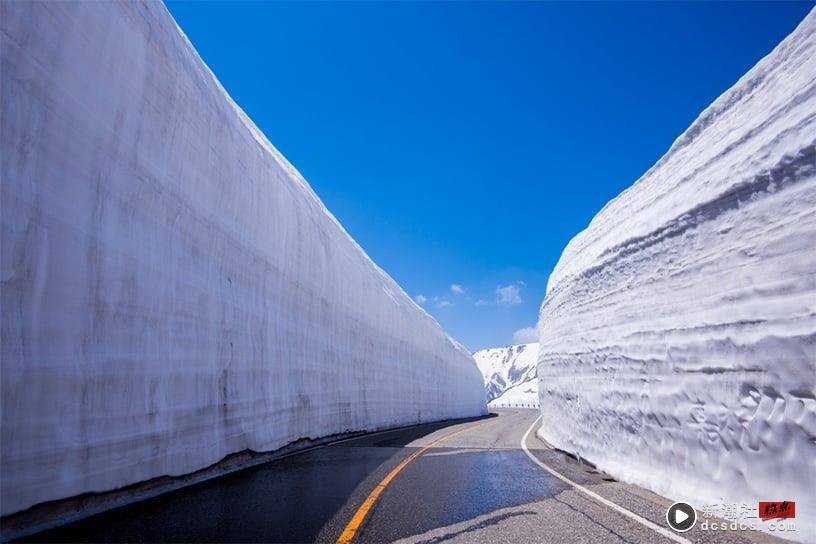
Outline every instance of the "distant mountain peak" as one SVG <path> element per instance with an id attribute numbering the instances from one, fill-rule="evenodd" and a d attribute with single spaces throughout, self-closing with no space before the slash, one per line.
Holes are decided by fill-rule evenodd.
<path id="1" fill-rule="evenodd" d="M 477 365 L 484 378 L 488 400 L 492 405 L 538 404 L 538 387 L 536 375 L 536 368 L 539 343 L 529 343 L 502 347 L 483 349 L 474 354 Z"/>

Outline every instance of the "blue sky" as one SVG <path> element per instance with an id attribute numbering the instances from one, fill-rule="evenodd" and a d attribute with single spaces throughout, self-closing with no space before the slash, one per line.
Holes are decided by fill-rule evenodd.
<path id="1" fill-rule="evenodd" d="M 535 324 L 548 277 L 566 243 L 589 223 L 594 214 L 656 161 L 699 113 L 796 27 L 814 3 L 283 3 L 170 2 L 170 11 L 227 90 L 283 154 L 298 168 L 330 209 L 370 256 L 413 296 L 455 337 L 472 350 L 511 343 L 516 331 Z"/>

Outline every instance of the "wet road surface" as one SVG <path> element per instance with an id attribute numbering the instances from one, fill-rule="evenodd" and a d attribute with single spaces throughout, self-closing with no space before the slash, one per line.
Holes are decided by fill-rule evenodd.
<path id="1" fill-rule="evenodd" d="M 503 410 L 489 418 L 432 424 L 363 436 L 260 465 L 113 510 L 25 538 L 29 542 L 336 542 L 355 518 L 362 521 L 352 534 L 354 542 L 472 543 L 477 542 L 766 542 L 774 540 L 760 533 L 706 533 L 695 528 L 679 536 L 667 528 L 664 515 L 671 501 L 635 486 L 623 484 L 542 443 L 530 430 L 539 414 L 532 410 Z M 558 478 L 534 462 L 520 446 L 524 435 L 529 454 L 563 477 Z M 371 503 L 370 496 L 386 477 L 388 482 Z M 614 504 L 627 511 L 630 515 L 616 510 Z"/>

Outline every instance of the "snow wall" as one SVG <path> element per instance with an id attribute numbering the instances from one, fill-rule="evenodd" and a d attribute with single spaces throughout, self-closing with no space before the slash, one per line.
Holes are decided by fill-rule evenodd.
<path id="1" fill-rule="evenodd" d="M 2 514 L 9 514 L 40 502 L 88 492 L 109 490 L 162 475 L 179 475 L 205 467 L 236 451 L 271 451 L 298 439 L 483 414 L 486 410 L 482 377 L 469 353 L 449 338 L 349 236 L 297 172 L 232 101 L 160 3 L 2 2 L 2 254 Z"/>
<path id="2" fill-rule="evenodd" d="M 816 541 L 816 150 L 816 11 L 812 11 L 792 34 L 709 107 L 638 182 L 607 204 L 567 246 L 550 278 L 540 314 L 539 392 L 543 421 L 540 436 L 559 448 L 576 452 L 622 480 L 637 483 L 671 498 L 689 500 L 698 507 L 708 503 L 745 502 L 755 508 L 758 500 L 795 500 L 798 504 L 794 539 Z"/>

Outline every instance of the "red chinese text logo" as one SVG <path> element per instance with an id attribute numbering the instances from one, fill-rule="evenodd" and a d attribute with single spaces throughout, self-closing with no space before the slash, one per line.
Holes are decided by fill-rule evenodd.
<path id="1" fill-rule="evenodd" d="M 759 502 L 758 512 L 759 514 L 759 518 L 763 520 L 777 518 L 795 518 L 795 501 L 781 501 L 779 502 Z"/>

